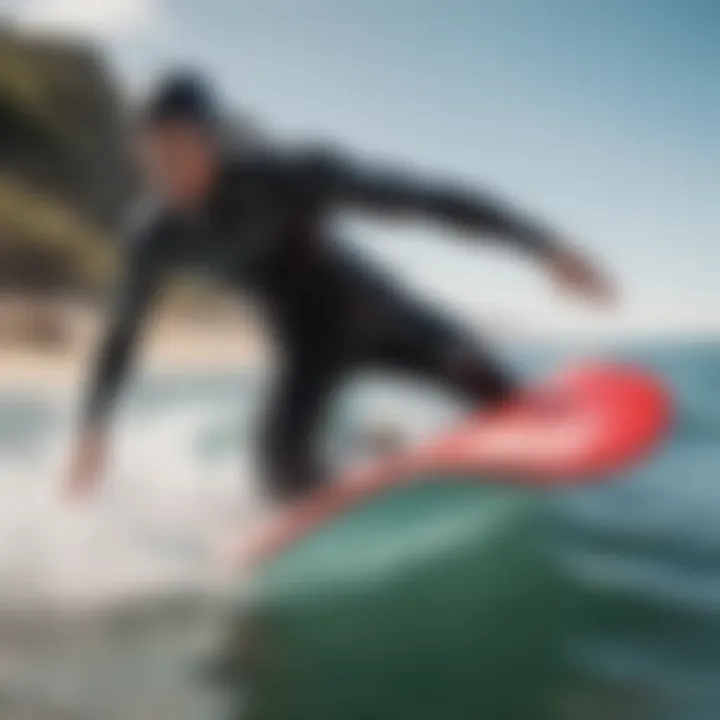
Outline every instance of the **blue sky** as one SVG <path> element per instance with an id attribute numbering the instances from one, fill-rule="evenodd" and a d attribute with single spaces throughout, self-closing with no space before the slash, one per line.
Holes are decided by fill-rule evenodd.
<path id="1" fill-rule="evenodd" d="M 572 233 L 618 275 L 624 290 L 623 310 L 608 316 L 554 296 L 537 270 L 505 253 L 470 250 L 464 243 L 425 228 L 398 229 L 364 223 L 352 232 L 412 282 L 468 312 L 504 319 L 521 327 L 566 332 L 720 332 L 720 205 L 713 196 L 720 185 L 720 89 L 716 72 L 720 67 L 720 4 L 709 0 L 345 0 L 0 0 L 0 7 L 28 25 L 61 28 L 90 35 L 107 48 L 124 83 L 141 88 L 160 69 L 176 63 L 199 66 L 216 77 L 229 102 L 247 110 L 283 134 L 319 134 L 343 141 L 367 157 L 408 164 L 428 174 L 465 179 L 497 190 Z"/>

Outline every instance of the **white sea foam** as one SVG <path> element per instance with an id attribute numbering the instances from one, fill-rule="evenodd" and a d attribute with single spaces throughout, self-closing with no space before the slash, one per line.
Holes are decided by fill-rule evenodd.
<path id="1" fill-rule="evenodd" d="M 254 386 L 238 392 L 237 379 L 210 378 L 207 383 L 199 378 L 151 381 L 118 416 L 111 468 L 97 496 L 87 502 L 72 504 L 62 497 L 60 486 L 73 426 L 73 409 L 67 400 L 34 397 L 31 410 L 0 403 L 0 444 L 5 430 L 10 439 L 0 446 L 0 578 L 5 604 L 27 607 L 29 603 L 82 605 L 121 601 L 127 598 L 180 589 L 204 589 L 223 576 L 222 552 L 229 538 L 250 530 L 262 509 L 248 436 L 254 424 L 253 409 L 260 406 Z M 402 403 L 383 393 L 379 413 L 384 421 L 409 416 Z M 378 404 L 362 391 L 358 407 Z M 22 433 L 15 419 L 25 413 Z"/>
<path id="2" fill-rule="evenodd" d="M 71 430 L 70 414 L 64 406 L 54 424 L 26 442 L 11 442 L 0 451 L 0 477 L 2 481 L 2 502 L 0 506 L 0 578 L 5 606 L 37 604 L 85 604 L 177 588 L 206 587 L 215 570 L 223 538 L 242 527 L 260 508 L 249 454 L 242 449 L 242 438 L 232 437 L 233 419 L 217 407 L 208 404 L 188 408 L 125 413 L 117 432 L 112 468 L 97 496 L 87 502 L 71 503 L 62 497 L 60 486 Z M 215 425 L 227 436 L 215 439 L 215 447 L 203 448 L 201 440 Z"/>

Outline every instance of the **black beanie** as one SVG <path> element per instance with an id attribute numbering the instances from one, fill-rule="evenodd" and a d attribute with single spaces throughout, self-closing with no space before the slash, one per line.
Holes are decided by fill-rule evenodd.
<path id="1" fill-rule="evenodd" d="M 205 126 L 215 126 L 219 119 L 219 111 L 214 93 L 209 84 L 200 75 L 190 72 L 175 72 L 162 79 L 148 96 L 141 110 L 141 123 L 148 125 L 177 120 L 190 122 Z"/>

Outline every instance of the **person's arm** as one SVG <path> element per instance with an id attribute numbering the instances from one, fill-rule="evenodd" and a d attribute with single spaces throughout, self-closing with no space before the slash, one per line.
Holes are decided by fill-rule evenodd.
<path id="1" fill-rule="evenodd" d="M 537 221 L 531 220 L 511 205 L 487 193 L 458 184 L 422 180 L 410 174 L 379 168 L 362 167 L 357 163 L 338 154 L 326 151 L 312 151 L 305 156 L 302 163 L 303 180 L 315 190 L 321 200 L 340 206 L 354 207 L 362 211 L 400 215 L 439 222 L 473 233 L 488 235 L 536 254 L 545 254 L 552 251 L 556 240 L 555 232 Z"/>
<path id="2" fill-rule="evenodd" d="M 128 250 L 122 277 L 92 368 L 83 409 L 82 428 L 99 428 L 104 425 L 116 395 L 127 374 L 142 324 L 159 285 L 160 265 L 149 243 L 135 242 Z"/>
<path id="3" fill-rule="evenodd" d="M 151 238 L 140 236 L 132 240 L 128 248 L 121 280 L 117 295 L 90 371 L 81 412 L 79 435 L 71 460 L 69 475 L 66 482 L 66 491 L 70 496 L 84 495 L 93 489 L 106 464 L 106 424 L 115 398 L 127 374 L 143 321 L 159 286 L 161 271 L 161 264 Z"/>
<path id="4" fill-rule="evenodd" d="M 306 155 L 301 165 L 301 175 L 305 184 L 319 201 L 338 206 L 354 206 L 361 210 L 406 215 L 442 222 L 474 234 L 491 237 L 518 248 L 538 258 L 547 268 L 560 287 L 604 303 L 614 299 L 614 288 L 598 267 L 559 233 L 539 222 L 530 219 L 511 205 L 483 192 L 452 184 L 421 181 L 409 175 L 386 170 L 363 168 L 351 161 L 330 152 L 314 152 Z"/>

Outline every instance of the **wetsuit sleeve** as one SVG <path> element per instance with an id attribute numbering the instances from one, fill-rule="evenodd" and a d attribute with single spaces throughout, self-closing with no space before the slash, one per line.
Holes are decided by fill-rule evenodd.
<path id="1" fill-rule="evenodd" d="M 555 241 L 554 231 L 530 220 L 508 204 L 485 193 L 452 184 L 425 182 L 411 175 L 377 168 L 362 168 L 353 162 L 333 153 L 320 152 L 307 156 L 304 168 L 305 179 L 325 200 L 339 204 L 352 205 L 363 211 L 402 214 L 444 223 L 469 232 L 488 234 L 534 253 L 543 254 L 550 251 Z"/>
<path id="2" fill-rule="evenodd" d="M 161 272 L 161 259 L 153 246 L 153 237 L 139 234 L 132 238 L 126 251 L 123 272 L 90 375 L 83 410 L 82 422 L 85 427 L 98 426 L 104 424 L 119 389 L 126 375 L 138 338 L 140 328 L 160 284 Z"/>

